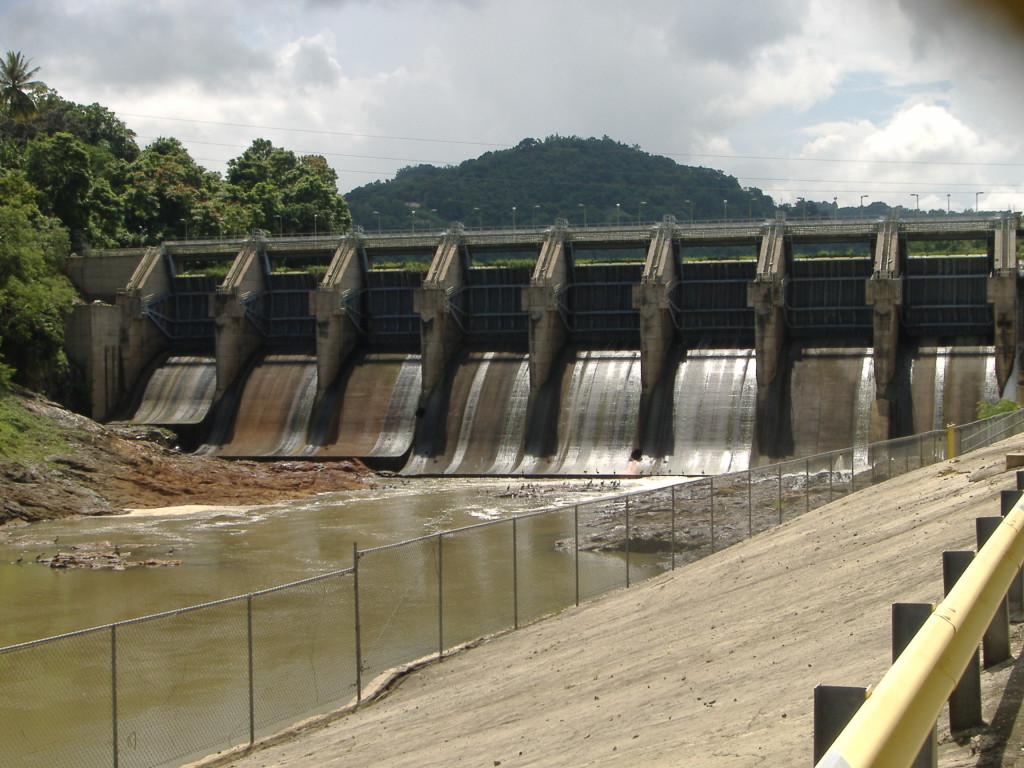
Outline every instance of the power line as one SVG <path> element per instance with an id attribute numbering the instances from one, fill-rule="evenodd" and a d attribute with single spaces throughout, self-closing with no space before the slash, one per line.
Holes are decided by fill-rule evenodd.
<path id="1" fill-rule="evenodd" d="M 736 155 L 707 153 L 647 152 L 655 156 L 716 159 L 727 160 L 748 160 L 782 162 L 837 163 L 855 164 L 894 165 L 958 166 L 971 167 L 1024 167 L 1024 162 L 990 162 L 939 160 L 852 159 L 840 158 L 813 158 L 778 155 Z M 374 139 L 468 146 L 480 146 L 504 148 L 512 148 L 515 144 L 505 143 L 381 135 L 361 133 L 236 123 L 206 120 L 148 115 L 120 112 L 119 115 L 142 119 L 161 120 L 262 130 Z"/>

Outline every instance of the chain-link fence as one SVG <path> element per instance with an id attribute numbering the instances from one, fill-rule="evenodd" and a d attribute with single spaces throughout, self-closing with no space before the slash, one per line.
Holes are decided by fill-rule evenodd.
<path id="1" fill-rule="evenodd" d="M 1018 411 L 956 428 L 605 498 L 449 531 L 388 546 L 354 552 L 354 567 L 268 590 L 126 622 L 0 649 L 0 766 L 176 766 L 231 747 L 248 744 L 306 718 L 335 710 L 358 698 L 375 677 L 416 660 L 439 656 L 460 644 L 522 624 L 707 555 L 859 489 L 946 458 L 948 451 L 970 451 L 1024 430 L 1024 412 Z"/>

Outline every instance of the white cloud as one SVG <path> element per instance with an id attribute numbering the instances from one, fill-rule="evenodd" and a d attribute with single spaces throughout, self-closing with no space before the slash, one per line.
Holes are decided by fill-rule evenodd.
<path id="1" fill-rule="evenodd" d="M 873 198 L 905 203 L 910 193 L 971 198 L 977 185 L 986 185 L 986 203 L 1023 195 L 1012 177 L 1024 155 L 1018 136 L 1024 108 L 1016 98 L 1024 71 L 1024 43 L 954 0 L 864 0 L 855 4 L 823 0 L 743 0 L 725 8 L 697 0 L 319 0 L 158 0 L 35 0 L 0 4 L 0 46 L 29 55 L 47 83 L 71 100 L 109 105 L 143 136 L 173 135 L 186 141 L 193 155 L 218 171 L 258 136 L 303 153 L 322 153 L 338 169 L 343 192 L 416 162 L 455 163 L 532 135 L 606 136 L 696 165 L 717 167 L 782 199 L 828 199 L 869 189 Z"/>

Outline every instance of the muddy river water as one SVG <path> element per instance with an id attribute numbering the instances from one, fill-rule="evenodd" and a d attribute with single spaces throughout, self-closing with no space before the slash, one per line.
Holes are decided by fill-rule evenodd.
<path id="1" fill-rule="evenodd" d="M 352 566 L 354 544 L 365 549 L 494 520 L 557 504 L 570 503 L 663 483 L 652 479 L 623 480 L 613 488 L 610 483 L 570 481 L 537 481 L 527 484 L 503 479 L 429 478 L 386 478 L 375 489 L 326 494 L 313 499 L 260 507 L 187 507 L 134 513 L 130 515 L 51 521 L 7 529 L 0 536 L 0 610 L 6 620 L 0 623 L 0 647 L 243 594 Z M 61 552 L 116 549 L 127 559 L 181 561 L 174 566 L 136 567 L 123 570 L 50 568 L 37 562 Z M 602 555 L 613 568 L 617 555 Z"/>

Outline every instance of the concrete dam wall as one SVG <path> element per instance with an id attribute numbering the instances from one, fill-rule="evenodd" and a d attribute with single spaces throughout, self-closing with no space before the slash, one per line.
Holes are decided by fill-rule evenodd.
<path id="1" fill-rule="evenodd" d="M 978 401 L 1018 396 L 1017 217 L 954 217 L 957 227 L 902 221 L 680 225 L 669 218 L 654 227 L 570 229 L 562 223 L 547 230 L 380 234 L 171 243 L 142 254 L 126 289 L 85 306 L 74 322 L 72 357 L 90 373 L 95 416 L 172 426 L 196 451 L 230 457 L 352 457 L 406 474 L 558 475 L 715 474 L 971 421 Z M 985 253 L 911 254 L 907 242 L 941 239 Z M 182 274 L 220 260 L 230 265 L 220 281 Z M 319 265 L 323 278 L 280 269 Z M 88 286 L 88 267 L 76 265 L 78 280 Z"/>

